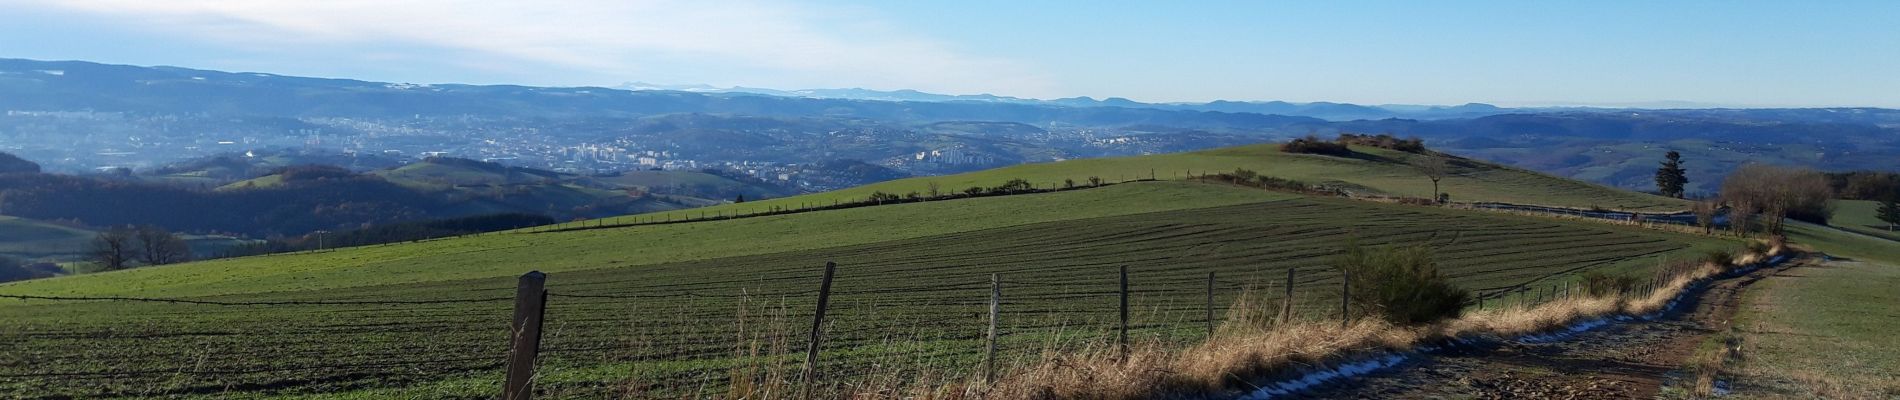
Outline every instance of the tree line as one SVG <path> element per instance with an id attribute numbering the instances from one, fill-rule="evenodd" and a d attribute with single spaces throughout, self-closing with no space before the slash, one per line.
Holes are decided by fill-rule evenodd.
<path id="1" fill-rule="evenodd" d="M 164 229 L 153 225 L 119 226 L 99 232 L 91 242 L 86 253 L 87 259 L 93 262 L 98 269 L 106 271 L 126 269 L 135 266 L 148 266 L 163 265 L 189 261 L 192 257 L 191 250 L 188 244 L 182 237 Z"/>

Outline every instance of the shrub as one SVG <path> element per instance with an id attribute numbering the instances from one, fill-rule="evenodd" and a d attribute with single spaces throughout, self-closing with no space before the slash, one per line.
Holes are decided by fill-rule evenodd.
<path id="1" fill-rule="evenodd" d="M 1075 181 L 1072 179 L 1065 179 L 1064 182 L 1064 188 L 1073 188 L 1077 185 L 1075 185 Z"/>
<path id="2" fill-rule="evenodd" d="M 1233 179 L 1238 183 L 1243 183 L 1253 181 L 1258 175 L 1255 171 L 1237 168 L 1232 174 Z"/>
<path id="3" fill-rule="evenodd" d="M 1710 250 L 1705 255 L 1705 261 L 1718 266 L 1725 267 L 1731 266 L 1734 260 L 1732 255 L 1726 251 L 1718 250 Z"/>
<path id="4" fill-rule="evenodd" d="M 990 189 L 991 192 L 1000 193 L 1011 193 L 1019 191 L 1026 191 L 1034 189 L 1033 185 L 1029 182 L 1027 180 L 1018 178 L 1019 179 L 1013 179 L 999 186 L 994 187 Z"/>
<path id="5" fill-rule="evenodd" d="M 1627 292 L 1639 284 L 1640 280 L 1636 277 L 1624 275 L 1611 275 L 1596 271 L 1590 271 L 1581 275 L 1584 290 L 1592 295 L 1605 296 Z"/>
<path id="6" fill-rule="evenodd" d="M 1767 254 L 1770 249 L 1770 244 L 1765 241 L 1755 241 L 1751 240 L 1746 245 L 1747 251 L 1752 254 Z"/>
<path id="7" fill-rule="evenodd" d="M 895 194 L 878 191 L 869 196 L 869 201 L 877 203 L 890 202 L 900 200 L 900 196 Z"/>
<path id="8" fill-rule="evenodd" d="M 1331 141 L 1323 140 L 1313 135 L 1308 135 L 1307 137 L 1295 139 L 1281 146 L 1281 151 L 1288 153 L 1332 155 L 1337 156 L 1346 156 L 1353 153 L 1346 145 Z"/>
<path id="9" fill-rule="evenodd" d="M 1437 271 L 1430 249 L 1422 246 L 1366 248 L 1350 242 L 1345 251 L 1335 261 L 1335 266 L 1350 273 L 1351 292 L 1348 299 L 1360 315 L 1373 315 L 1397 325 L 1419 325 L 1459 316 L 1466 302 L 1472 297 L 1469 292 L 1453 285 Z"/>
<path id="10" fill-rule="evenodd" d="M 1088 180 L 1091 186 L 1100 186 L 1103 182 L 1102 178 L 1096 176 L 1092 176 L 1088 178 Z"/>
<path id="11" fill-rule="evenodd" d="M 976 196 L 980 195 L 984 192 L 984 188 L 976 186 L 972 186 L 964 190 L 963 193 L 968 196 Z"/>
<path id="12" fill-rule="evenodd" d="M 1421 153 L 1425 151 L 1422 139 L 1415 137 L 1404 139 L 1397 138 L 1389 134 L 1363 135 L 1342 132 L 1334 142 L 1344 145 L 1358 145 L 1383 148 L 1412 153 Z"/>

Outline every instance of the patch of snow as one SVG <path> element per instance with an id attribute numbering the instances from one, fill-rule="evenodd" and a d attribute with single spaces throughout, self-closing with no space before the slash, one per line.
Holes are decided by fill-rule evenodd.
<path id="1" fill-rule="evenodd" d="M 49 75 L 59 76 L 63 76 L 66 72 L 62 70 L 38 70 L 35 72 L 38 72 Z"/>
<path id="2" fill-rule="evenodd" d="M 1327 369 L 1310 372 L 1299 378 L 1261 386 L 1253 392 L 1240 398 L 1247 400 L 1263 400 L 1296 393 L 1330 381 L 1362 375 L 1397 365 L 1407 359 L 1409 353 L 1388 353 L 1382 356 L 1375 356 L 1361 361 L 1347 363 Z"/>
<path id="3" fill-rule="evenodd" d="M 1421 345 L 1408 352 L 1396 352 L 1376 353 L 1363 360 L 1334 367 L 1307 372 L 1296 378 L 1267 384 L 1239 398 L 1245 400 L 1264 400 L 1298 393 L 1329 381 L 1358 376 L 1395 366 L 1414 355 L 1433 352 L 1447 347 L 1477 343 L 1479 339 L 1464 337 L 1450 339 L 1445 345 Z M 1556 341 L 1617 322 L 1636 320 L 1652 320 L 1672 310 L 1679 305 L 1682 299 L 1706 284 L 1706 280 L 1692 283 L 1679 293 L 1659 311 L 1641 316 L 1618 315 L 1575 322 L 1553 332 L 1524 335 L 1509 339 L 1524 343 L 1535 343 Z M 1765 261 L 1731 271 L 1723 276 L 1734 276 L 1748 273 L 1760 268 L 1780 264 L 1791 256 L 1781 255 Z M 1726 381 L 1716 381 L 1715 396 L 1725 396 L 1730 392 Z"/>
<path id="4" fill-rule="evenodd" d="M 198 77 L 195 76 L 190 78 L 190 79 L 199 81 L 203 81 L 207 79 L 204 77 Z"/>

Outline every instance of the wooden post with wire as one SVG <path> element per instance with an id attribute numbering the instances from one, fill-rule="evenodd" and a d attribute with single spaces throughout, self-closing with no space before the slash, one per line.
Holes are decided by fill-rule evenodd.
<path id="1" fill-rule="evenodd" d="M 1351 291 L 1350 280 L 1350 272 L 1341 268 L 1342 278 L 1342 288 L 1341 311 L 1342 327 L 1349 327 L 1351 322 L 1350 307 L 1350 295 Z"/>
<path id="2" fill-rule="evenodd" d="M 1126 361 L 1129 351 L 1129 340 L 1128 336 L 1129 316 L 1129 286 L 1128 269 L 1126 265 L 1121 265 L 1120 270 L 1119 301 L 1119 327 L 1117 341 L 1122 359 Z"/>
<path id="3" fill-rule="evenodd" d="M 1288 268 L 1285 283 L 1285 293 L 1283 299 L 1283 304 L 1278 323 L 1283 324 L 1287 323 L 1293 316 L 1294 287 L 1297 268 Z"/>
<path id="4" fill-rule="evenodd" d="M 501 400 L 527 400 L 532 398 L 532 385 L 545 312 L 546 294 L 545 285 L 546 275 L 538 271 L 531 271 L 521 276 L 518 281 L 514 313 L 510 327 L 511 344 L 507 359 L 507 372 Z"/>
<path id="5" fill-rule="evenodd" d="M 823 274 L 811 332 L 801 381 L 806 398 L 810 398 L 813 385 L 816 364 L 822 341 L 823 324 L 828 304 L 829 294 L 836 268 L 836 262 L 827 262 Z"/>
<path id="6" fill-rule="evenodd" d="M 986 376 L 986 382 L 993 385 L 996 380 L 996 361 L 998 328 L 1001 294 L 1001 282 L 998 274 L 992 274 L 991 278 L 992 284 L 992 294 L 989 307 L 989 315 L 987 335 Z"/>
<path id="7" fill-rule="evenodd" d="M 1214 293 L 1216 281 L 1216 273 L 1213 271 L 1208 272 L 1206 288 L 1206 336 L 1211 339 L 1214 335 Z"/>

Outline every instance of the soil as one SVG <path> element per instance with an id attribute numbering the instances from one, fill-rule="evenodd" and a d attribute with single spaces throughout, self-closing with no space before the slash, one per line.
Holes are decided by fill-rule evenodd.
<path id="1" fill-rule="evenodd" d="M 1297 398 L 1392 399 L 1604 399 L 1657 398 L 1665 387 L 1692 387 L 1696 376 L 1685 369 L 1701 344 L 1711 335 L 1728 329 L 1729 321 L 1742 305 L 1742 293 L 1748 286 L 1775 273 L 1809 263 L 1808 259 L 1797 259 L 1739 276 L 1718 280 L 1703 287 L 1671 311 L 1651 320 L 1634 319 L 1621 321 L 1552 341 L 1530 343 L 1505 339 L 1488 344 L 1460 346 L 1419 356 L 1404 364 L 1379 372 L 1338 382 L 1300 394 Z"/>

